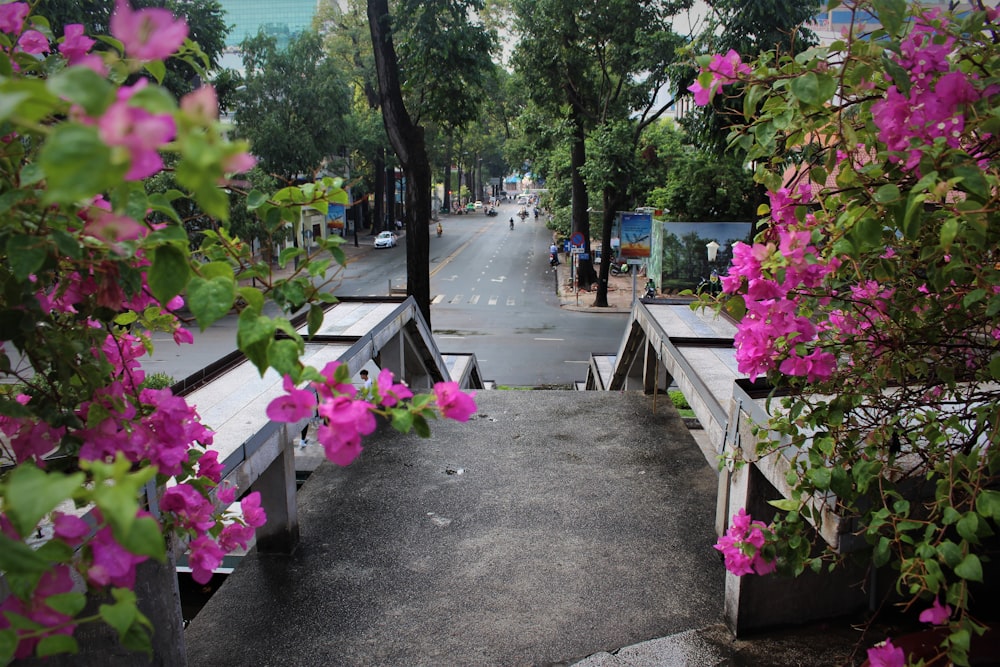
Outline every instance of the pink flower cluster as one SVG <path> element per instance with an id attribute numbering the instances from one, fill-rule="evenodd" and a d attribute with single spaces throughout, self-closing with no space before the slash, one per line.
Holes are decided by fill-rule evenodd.
<path id="1" fill-rule="evenodd" d="M 776 570 L 776 561 L 767 561 L 761 553 L 767 539 L 764 532 L 767 528 L 763 522 L 754 520 L 742 507 L 737 514 L 733 515 L 729 528 L 724 536 L 720 537 L 714 548 L 723 554 L 726 570 L 737 576 L 751 574 L 766 575 Z"/>
<path id="2" fill-rule="evenodd" d="M 30 600 L 24 601 L 14 595 L 10 595 L 0 603 L 0 630 L 6 630 L 12 626 L 6 614 L 11 613 L 29 620 L 39 625 L 42 631 L 37 635 L 28 636 L 28 630 L 24 628 L 17 629 L 19 640 L 14 656 L 17 660 L 31 657 L 39 641 L 45 637 L 55 635 L 72 635 L 76 627 L 71 616 L 55 610 L 47 604 L 48 597 L 73 592 L 73 582 L 70 568 L 65 565 L 58 565 L 44 572 L 33 592 Z"/>
<path id="3" fill-rule="evenodd" d="M 694 96 L 695 104 L 699 106 L 708 105 L 721 86 L 733 83 L 738 80 L 738 75 L 748 75 L 752 72 L 748 64 L 743 63 L 739 54 L 731 48 L 725 55 L 714 54 L 707 68 L 703 69 L 702 73 L 708 72 L 711 76 L 709 85 L 706 87 L 702 85 L 700 80 L 696 80 L 688 89 Z"/>
<path id="4" fill-rule="evenodd" d="M 966 74 L 954 68 L 949 58 L 954 46 L 954 37 L 938 38 L 939 31 L 927 21 L 938 19 L 936 9 L 917 20 L 912 31 L 901 43 L 900 54 L 893 59 L 909 74 L 909 91 L 903 93 L 897 85 L 890 86 L 885 98 L 872 106 L 873 121 L 879 130 L 879 138 L 890 152 L 890 162 L 903 162 L 904 169 L 911 171 L 917 167 L 926 146 L 941 138 L 951 149 L 960 147 L 965 122 L 964 109 L 981 98 L 981 94 Z"/>
<path id="5" fill-rule="evenodd" d="M 721 279 L 724 293 L 742 295 L 747 310 L 734 338 L 739 371 L 748 374 L 751 380 L 776 368 L 784 374 L 804 377 L 809 381 L 823 380 L 832 374 L 836 366 L 835 356 L 815 345 L 811 349 L 807 346 L 817 340 L 820 329 L 809 317 L 802 315 L 793 297 L 799 292 L 819 287 L 828 275 L 840 266 L 837 258 L 825 259 L 812 240 L 815 219 L 807 214 L 801 223 L 794 213 L 797 205 L 808 203 L 812 193 L 807 183 L 796 194 L 784 189 L 770 193 L 773 226 L 769 232 L 772 240 L 750 244 L 736 243 L 733 248 L 734 258 L 728 274 Z"/>
<path id="6" fill-rule="evenodd" d="M 327 458 L 338 465 L 346 466 L 355 460 L 362 450 L 361 437 L 372 433 L 376 426 L 374 412 L 380 408 L 393 408 L 414 395 L 406 385 L 396 382 L 391 371 L 383 368 L 374 383 L 372 391 L 359 396 L 354 386 L 337 379 L 337 369 L 343 365 L 339 362 L 330 362 L 319 374 L 325 379 L 321 382 L 311 382 L 308 389 L 297 389 L 290 377 L 286 375 L 283 381 L 284 394 L 271 401 L 266 410 L 268 417 L 274 421 L 289 423 L 297 422 L 317 414 L 322 419 L 317 431 L 317 439 L 324 448 Z M 464 394 L 455 382 L 443 382 L 434 385 L 435 402 L 443 417 L 465 422 L 475 410 L 474 395 Z"/>
<path id="7" fill-rule="evenodd" d="M 890 638 L 868 649 L 867 654 L 868 662 L 871 667 L 903 667 L 907 664 L 906 655 L 902 648 L 894 646 Z M 935 597 L 932 606 L 922 612 L 919 616 L 919 622 L 942 625 L 947 624 L 952 612 L 950 605 L 940 603 L 939 598 Z"/>

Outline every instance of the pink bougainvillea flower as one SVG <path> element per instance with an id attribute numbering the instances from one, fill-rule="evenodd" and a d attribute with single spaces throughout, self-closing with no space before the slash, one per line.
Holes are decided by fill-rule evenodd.
<path id="1" fill-rule="evenodd" d="M 904 651 L 900 648 L 893 645 L 890 639 L 887 640 L 868 649 L 867 656 L 870 667 L 904 667 L 906 663 L 906 659 Z"/>
<path id="2" fill-rule="evenodd" d="M 211 503 L 195 488 L 187 484 L 179 484 L 165 489 L 160 504 L 161 510 L 174 514 L 177 518 L 177 522 L 181 527 L 199 532 L 204 532 L 215 526 L 216 520 L 213 514 L 214 509 Z"/>
<path id="3" fill-rule="evenodd" d="M 761 553 L 767 539 L 764 533 L 766 527 L 763 522 L 754 520 L 742 507 L 732 518 L 726 534 L 719 538 L 714 548 L 723 554 L 725 567 L 728 571 L 737 576 L 752 574 L 765 575 L 774 571 L 777 566 L 776 561 L 765 559 Z"/>
<path id="4" fill-rule="evenodd" d="M 75 65 L 88 54 L 96 41 L 84 35 L 84 26 L 81 24 L 67 24 L 64 29 L 64 35 L 63 40 L 58 47 L 60 52 L 67 60 L 70 65 Z"/>
<path id="5" fill-rule="evenodd" d="M 53 517 L 53 527 L 54 535 L 68 544 L 73 546 L 79 545 L 90 532 L 90 526 L 86 521 L 75 515 L 56 512 Z"/>
<path id="6" fill-rule="evenodd" d="M 266 522 L 266 515 L 260 504 L 261 497 L 259 492 L 252 492 L 241 500 L 241 506 L 244 522 L 250 527 L 255 528 L 263 526 Z"/>
<path id="7" fill-rule="evenodd" d="M 43 34 L 35 30 L 26 30 L 18 40 L 18 47 L 25 53 L 36 55 L 49 52 L 50 48 L 48 40 Z"/>
<path id="8" fill-rule="evenodd" d="M 379 374 L 376 383 L 377 390 L 381 405 L 388 407 L 394 407 L 400 400 L 405 400 L 413 396 L 412 392 L 405 384 L 399 383 L 394 383 L 394 376 L 392 372 L 387 369 L 382 369 Z"/>
<path id="9" fill-rule="evenodd" d="M 125 176 L 126 180 L 140 180 L 156 173 L 163 167 L 163 160 L 156 149 L 172 140 L 176 133 L 176 126 L 170 114 L 154 114 L 144 109 L 130 105 L 129 100 L 133 94 L 147 85 L 147 81 L 143 80 L 132 86 L 120 88 L 117 99 L 97 121 L 99 135 L 104 142 L 113 147 L 121 146 L 128 150 L 130 161 L 130 169 Z"/>
<path id="10" fill-rule="evenodd" d="M 198 460 L 198 472 L 199 476 L 205 477 L 217 483 L 221 480 L 221 475 L 223 471 L 223 466 L 218 460 L 218 450 L 207 450 L 202 454 Z"/>
<path id="11" fill-rule="evenodd" d="M 219 546 L 226 552 L 230 552 L 238 548 L 247 548 L 249 541 L 253 538 L 255 531 L 253 527 L 236 522 L 225 525 L 219 536 Z"/>
<path id="12" fill-rule="evenodd" d="M 372 411 L 373 406 L 365 401 L 352 399 L 346 396 L 336 396 L 320 405 L 318 412 L 323 421 L 317 430 L 317 438 L 323 446 L 327 458 L 338 465 L 346 466 L 355 460 L 362 450 L 361 443 L 361 436 L 370 434 L 375 430 L 376 424 Z"/>
<path id="13" fill-rule="evenodd" d="M 707 87 L 703 87 L 697 79 L 692 85 L 687 88 L 694 96 L 694 101 L 697 106 L 707 106 L 714 95 L 716 86 L 715 86 L 714 82 Z"/>
<path id="14" fill-rule="evenodd" d="M 952 611 L 950 605 L 941 605 L 939 598 L 935 597 L 932 606 L 922 612 L 919 616 L 920 622 L 929 623 L 935 625 L 942 625 L 948 622 Z"/>
<path id="15" fill-rule="evenodd" d="M 147 228 L 141 223 L 127 216 L 99 211 L 90 216 L 84 227 L 85 233 L 108 243 L 114 243 L 120 241 L 128 241 L 135 240 L 145 235 Z"/>
<path id="16" fill-rule="evenodd" d="M 279 422 L 288 423 L 296 422 L 309 417 L 313 415 L 316 407 L 316 395 L 308 389 L 296 389 L 290 376 L 286 375 L 283 381 L 283 387 L 286 393 L 272 400 L 266 408 L 266 413 L 269 419 Z"/>
<path id="17" fill-rule="evenodd" d="M 28 4 L 23 2 L 13 2 L 0 5 L 0 31 L 10 34 L 16 34 L 20 32 L 29 13 L 30 9 Z"/>
<path id="18" fill-rule="evenodd" d="M 18 659 L 25 659 L 31 657 L 37 645 L 43 637 L 57 634 L 72 635 L 76 627 L 71 616 L 55 610 L 46 603 L 48 597 L 71 592 L 74 586 L 69 567 L 60 565 L 47 570 L 41 576 L 31 600 L 25 602 L 13 594 L 9 595 L 0 605 L 0 630 L 6 630 L 12 626 L 6 612 L 27 618 L 45 629 L 37 634 L 34 629 L 22 628 L 17 631 L 19 638 L 14 657 Z"/>
<path id="19" fill-rule="evenodd" d="M 325 384 L 315 386 L 321 398 L 331 398 L 337 395 L 344 395 L 352 397 L 356 395 L 357 391 L 351 382 L 338 382 L 336 379 L 336 370 L 343 365 L 338 361 L 332 361 L 325 365 L 319 374 L 326 380 Z"/>
<path id="20" fill-rule="evenodd" d="M 749 75 L 752 71 L 748 64 L 742 63 L 741 56 L 735 50 L 731 49 L 724 55 L 713 54 L 708 70 L 716 74 L 718 79 L 724 84 L 735 82 L 737 74 Z"/>
<path id="21" fill-rule="evenodd" d="M 189 33 L 187 23 L 182 19 L 176 19 L 169 10 L 158 8 L 147 8 L 134 11 L 125 0 L 117 0 L 115 8 L 110 20 L 110 30 L 112 35 L 123 43 L 126 55 L 139 61 L 161 60 L 175 53 Z"/>
<path id="22" fill-rule="evenodd" d="M 202 86 L 196 90 L 183 96 L 180 101 L 180 107 L 186 114 L 200 122 L 206 124 L 213 122 L 218 119 L 219 113 L 217 94 L 215 88 L 211 86 Z"/>
<path id="23" fill-rule="evenodd" d="M 257 162 L 256 158 L 246 152 L 239 152 L 224 159 L 222 167 L 225 173 L 234 174 L 238 174 L 247 172 L 255 166 Z"/>
<path id="24" fill-rule="evenodd" d="M 435 384 L 433 388 L 435 395 L 436 402 L 444 417 L 465 423 L 477 408 L 474 400 L 475 393 L 467 394 L 461 391 L 456 382 L 440 382 Z"/>
<path id="25" fill-rule="evenodd" d="M 216 495 L 217 498 L 220 503 L 228 505 L 235 501 L 236 493 L 236 487 L 232 486 L 226 486 L 217 490 Z"/>
<path id="26" fill-rule="evenodd" d="M 96 533 L 90 544 L 92 556 L 92 563 L 86 574 L 89 581 L 98 586 L 133 587 L 135 579 L 135 566 L 146 560 L 147 556 L 138 556 L 127 551 L 114 539 L 111 528 L 106 526 Z"/>
<path id="27" fill-rule="evenodd" d="M 220 566 L 226 553 L 216 542 L 206 535 L 201 535 L 190 543 L 190 549 L 188 561 L 192 571 L 192 578 L 200 584 L 206 584 L 211 578 L 214 570 Z"/>

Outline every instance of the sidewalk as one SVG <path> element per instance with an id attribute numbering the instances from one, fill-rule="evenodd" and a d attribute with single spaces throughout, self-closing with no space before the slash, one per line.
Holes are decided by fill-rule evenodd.
<path id="1" fill-rule="evenodd" d="M 604 313 L 631 313 L 633 302 L 641 298 L 647 277 L 639 275 L 635 276 L 635 293 L 633 299 L 633 274 L 614 276 L 609 274 L 608 295 L 608 307 L 597 307 L 593 305 L 597 295 L 595 284 L 594 291 L 576 291 L 572 287 L 570 257 L 564 253 L 560 253 L 560 263 L 557 269 L 557 287 L 563 309 L 581 312 Z"/>

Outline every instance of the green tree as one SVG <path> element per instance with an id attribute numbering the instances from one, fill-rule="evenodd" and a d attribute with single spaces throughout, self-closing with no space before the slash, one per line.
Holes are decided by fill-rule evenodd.
<path id="1" fill-rule="evenodd" d="M 243 90 L 237 91 L 234 118 L 238 135 L 249 140 L 264 169 L 290 182 L 300 177 L 311 177 L 327 157 L 335 153 L 344 142 L 344 117 L 348 112 L 349 90 L 340 71 L 324 53 L 318 34 L 307 32 L 292 40 L 286 50 L 279 50 L 274 39 L 260 34 L 245 41 L 242 46 L 245 71 Z"/>
<path id="2" fill-rule="evenodd" d="M 387 0 L 368 0 L 367 11 L 376 67 L 380 104 L 387 134 L 407 180 L 404 220 L 407 233 L 407 293 L 415 298 L 426 320 L 430 322 L 429 229 L 431 213 L 431 173 L 422 118 L 458 126 L 468 117 L 474 117 L 468 100 L 455 98 L 472 94 L 472 103 L 477 98 L 474 86 L 481 78 L 492 44 L 481 24 L 470 20 L 470 13 L 483 9 L 479 0 L 437 0 L 430 2 L 407 0 L 395 8 L 395 14 L 390 14 Z M 473 68 L 463 72 L 451 71 L 455 62 Z M 455 84 L 448 76 L 455 77 L 463 83 Z M 397 52 L 396 41 L 403 45 Z M 440 75 L 446 69 L 450 76 Z"/>
<path id="3" fill-rule="evenodd" d="M 163 85 L 178 98 L 206 80 L 207 72 L 217 70 L 229 29 L 225 21 L 225 13 L 217 0 L 131 0 L 130 4 L 137 10 L 144 8 L 165 8 L 176 16 L 184 18 L 189 28 L 190 48 L 196 59 L 192 61 L 176 58 L 166 61 L 166 75 Z M 53 34 L 62 34 L 66 24 L 82 24 L 88 34 L 107 34 L 110 17 L 115 5 L 115 0 L 38 0 L 35 11 L 48 17 Z"/>
<path id="4" fill-rule="evenodd" d="M 752 172 L 743 166 L 740 160 L 724 155 L 702 151 L 689 146 L 674 162 L 664 185 L 650 191 L 646 204 L 670 212 L 670 220 L 698 222 L 753 221 L 757 219 L 755 188 Z"/>
<path id="5" fill-rule="evenodd" d="M 628 184 L 635 170 L 634 155 L 642 132 L 673 104 L 659 102 L 658 95 L 668 84 L 666 73 L 675 56 L 681 39 L 673 32 L 670 19 L 679 11 L 690 6 L 690 2 L 639 2 L 632 0 L 586 3 L 586 8 L 560 0 L 515 0 L 514 9 L 522 39 L 515 54 L 515 66 L 522 72 L 532 98 L 555 117 L 564 117 L 569 130 L 572 167 L 572 209 L 573 231 L 582 233 L 589 244 L 590 231 L 588 185 L 602 196 L 602 241 L 605 254 L 610 255 L 610 238 L 615 213 L 628 199 Z M 607 263 L 603 264 L 596 305 L 607 305 Z M 593 144 L 601 161 L 587 166 L 587 136 L 600 127 Z M 595 276 L 589 262 L 584 262 L 579 273 L 582 286 L 588 286 Z"/>

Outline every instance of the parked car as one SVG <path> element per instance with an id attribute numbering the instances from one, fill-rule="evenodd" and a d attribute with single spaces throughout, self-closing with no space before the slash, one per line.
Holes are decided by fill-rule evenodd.
<path id="1" fill-rule="evenodd" d="M 397 246 L 397 235 L 390 231 L 384 231 L 379 233 L 375 240 L 374 245 L 375 248 L 389 248 Z"/>
<path id="2" fill-rule="evenodd" d="M 478 200 L 474 202 L 474 208 L 477 209 L 481 209 L 483 206 L 483 202 Z"/>

